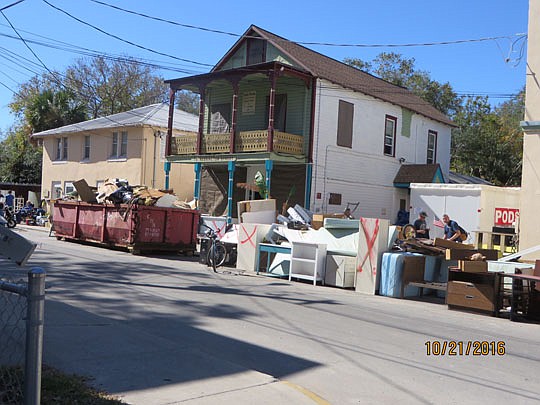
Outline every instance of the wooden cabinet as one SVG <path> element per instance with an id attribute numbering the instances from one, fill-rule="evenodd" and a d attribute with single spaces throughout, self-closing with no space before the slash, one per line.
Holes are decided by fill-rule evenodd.
<path id="1" fill-rule="evenodd" d="M 291 265 L 289 273 L 289 280 L 295 278 L 309 280 L 313 281 L 314 286 L 318 280 L 324 282 L 326 258 L 326 244 L 321 244 L 302 242 L 292 242 L 291 259 Z"/>
<path id="2" fill-rule="evenodd" d="M 449 271 L 449 277 L 447 287 L 447 291 L 446 302 L 449 307 L 458 307 L 482 311 L 490 312 L 494 315 L 498 314 L 499 307 L 500 277 L 499 273 L 491 272 L 474 273 L 458 271 Z"/>

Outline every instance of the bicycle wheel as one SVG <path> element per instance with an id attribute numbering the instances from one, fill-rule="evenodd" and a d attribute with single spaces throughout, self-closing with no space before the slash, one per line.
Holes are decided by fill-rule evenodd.
<path id="1" fill-rule="evenodd" d="M 208 254 L 208 262 L 212 267 L 215 273 L 218 266 L 219 268 L 224 263 L 226 256 L 226 250 L 224 245 L 220 243 L 214 243 L 210 248 Z"/>

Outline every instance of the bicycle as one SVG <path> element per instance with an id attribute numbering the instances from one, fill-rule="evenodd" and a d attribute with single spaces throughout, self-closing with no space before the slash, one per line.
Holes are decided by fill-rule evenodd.
<path id="1" fill-rule="evenodd" d="M 225 245 L 220 241 L 217 233 L 211 228 L 204 224 L 201 224 L 209 229 L 204 234 L 210 242 L 208 249 L 206 263 L 212 267 L 213 271 L 217 273 L 217 268 L 223 265 L 226 259 L 227 251 Z M 228 230 L 226 227 L 226 231 Z"/>

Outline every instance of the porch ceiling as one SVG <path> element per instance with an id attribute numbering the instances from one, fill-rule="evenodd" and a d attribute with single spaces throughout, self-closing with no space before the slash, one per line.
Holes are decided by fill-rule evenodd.
<path id="1" fill-rule="evenodd" d="M 308 162 L 305 156 L 284 155 L 273 152 L 262 152 L 260 153 L 247 153 L 225 154 L 199 155 L 172 155 L 167 157 L 167 161 L 178 163 L 189 163 L 193 164 L 197 163 L 212 164 L 222 164 L 230 161 L 234 161 L 237 163 L 263 163 L 268 160 L 272 160 L 276 163 L 285 164 L 302 164 Z"/>

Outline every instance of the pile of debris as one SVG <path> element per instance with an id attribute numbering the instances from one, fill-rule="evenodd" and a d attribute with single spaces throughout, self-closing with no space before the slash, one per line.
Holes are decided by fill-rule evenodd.
<path id="1" fill-rule="evenodd" d="M 195 201 L 190 202 L 182 201 L 175 195 L 168 191 L 164 191 L 150 188 L 141 185 L 133 186 L 129 185 L 128 181 L 124 179 L 110 178 L 105 181 L 99 188 L 89 186 L 84 178 L 73 183 L 76 190 L 76 194 L 83 202 L 104 204 L 108 203 L 117 204 L 127 204 L 131 205 L 135 204 L 148 206 L 169 207 L 187 209 L 195 209 Z"/>

